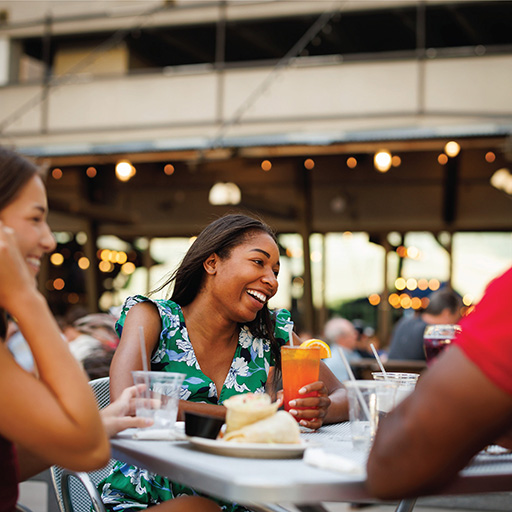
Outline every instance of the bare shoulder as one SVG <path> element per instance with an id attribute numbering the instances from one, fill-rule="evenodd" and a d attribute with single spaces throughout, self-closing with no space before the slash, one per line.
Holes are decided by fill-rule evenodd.
<path id="1" fill-rule="evenodd" d="M 159 316 L 157 305 L 151 300 L 145 300 L 147 301 L 140 302 L 132 306 L 128 312 L 126 317 L 142 314 L 146 315 L 147 314 Z"/>

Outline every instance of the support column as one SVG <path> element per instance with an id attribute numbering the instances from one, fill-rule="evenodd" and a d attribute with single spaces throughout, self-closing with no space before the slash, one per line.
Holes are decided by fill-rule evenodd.
<path id="1" fill-rule="evenodd" d="M 99 311 L 98 302 L 99 304 L 100 276 L 98 265 L 97 250 L 98 227 L 97 222 L 90 220 L 86 222 L 86 228 L 87 240 L 84 247 L 84 252 L 90 263 L 89 267 L 85 273 L 85 281 L 86 303 L 87 309 L 92 313 Z"/>
<path id="2" fill-rule="evenodd" d="M 322 234 L 322 249 L 321 272 L 321 281 L 322 285 L 321 302 L 320 307 L 318 310 L 318 314 L 316 317 L 316 330 L 312 334 L 318 333 L 322 332 L 323 327 L 325 324 L 328 318 L 326 303 L 326 284 L 325 286 L 327 275 L 327 255 L 326 238 L 325 234 Z"/>
<path id="3" fill-rule="evenodd" d="M 460 154 L 449 158 L 444 170 L 443 213 L 443 219 L 450 230 L 450 238 L 448 243 L 443 245 L 448 252 L 449 260 L 449 268 L 448 285 L 452 287 L 452 276 L 453 266 L 452 253 L 453 225 L 457 218 L 458 196 L 459 178 L 460 158 Z"/>
<path id="4" fill-rule="evenodd" d="M 217 76 L 216 107 L 216 121 L 221 125 L 224 119 L 224 96 L 225 88 L 224 84 L 225 80 L 225 51 L 226 29 L 226 2 L 225 0 L 221 2 L 219 10 L 219 18 L 217 22 L 216 32 L 215 65 Z"/>
<path id="5" fill-rule="evenodd" d="M 45 27 L 43 41 L 43 58 L 44 68 L 43 89 L 41 105 L 41 132 L 45 134 L 48 132 L 49 106 L 48 104 L 51 78 L 52 74 L 51 63 L 52 21 L 52 17 L 49 13 L 45 19 Z"/>
<path id="6" fill-rule="evenodd" d="M 151 278 L 150 274 L 153 261 L 151 255 L 151 239 L 146 239 L 147 245 L 142 254 L 143 265 L 146 271 L 146 292 L 151 291 Z"/>
<path id="7" fill-rule="evenodd" d="M 392 248 L 389 243 L 386 236 L 381 236 L 381 244 L 384 249 L 383 276 L 383 285 L 381 295 L 381 300 L 378 307 L 378 320 L 377 331 L 379 339 L 382 342 L 383 346 L 386 346 L 391 334 L 392 325 L 391 324 L 391 307 L 388 300 L 389 296 L 388 279 L 389 275 L 388 262 L 388 255 Z"/>
<path id="8" fill-rule="evenodd" d="M 1 36 L 0 39 L 0 86 L 5 85 L 9 83 L 10 75 L 10 39 L 5 36 Z"/>
<path id="9" fill-rule="evenodd" d="M 312 218 L 312 206 L 311 179 L 308 171 L 300 162 L 297 166 L 297 172 L 299 187 L 299 194 L 300 194 L 298 211 L 299 217 L 299 227 L 298 231 L 302 237 L 304 270 L 304 291 L 303 295 L 304 313 L 303 326 L 305 330 L 312 332 L 316 332 L 315 315 L 312 293 L 312 283 L 311 262 L 310 241 Z"/>

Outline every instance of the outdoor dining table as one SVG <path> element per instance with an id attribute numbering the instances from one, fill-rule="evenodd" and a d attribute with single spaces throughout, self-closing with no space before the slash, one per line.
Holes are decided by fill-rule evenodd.
<path id="1" fill-rule="evenodd" d="M 308 464 L 303 458 L 273 459 L 228 456 L 207 452 L 188 441 L 141 440 L 133 438 L 133 431 L 126 431 L 111 440 L 113 457 L 117 459 L 149 470 L 221 499 L 236 502 L 256 511 L 287 511 L 286 505 L 291 505 L 303 512 L 316 512 L 327 511 L 321 502 L 350 502 L 383 503 L 371 498 L 366 490 L 364 468 L 367 454 L 353 449 L 350 437 L 350 425 L 346 422 L 337 424 L 325 425 L 316 431 L 301 434 L 309 449 L 320 448 L 326 453 L 338 455 L 359 465 L 364 472 L 342 472 L 325 469 Z M 494 454 L 480 453 L 440 495 L 459 495 L 510 491 L 512 487 L 512 454 Z M 402 500 L 397 507 L 398 512 L 408 512 L 413 509 L 415 500 Z"/>

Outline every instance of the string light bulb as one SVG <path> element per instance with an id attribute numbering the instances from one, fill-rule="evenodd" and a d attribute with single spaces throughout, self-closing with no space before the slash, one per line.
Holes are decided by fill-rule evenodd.
<path id="1" fill-rule="evenodd" d="M 136 174 L 136 170 L 134 166 L 127 160 L 120 160 L 116 165 L 115 170 L 116 176 L 120 181 L 125 182 L 129 180 Z"/>
<path id="2" fill-rule="evenodd" d="M 374 154 L 374 165 L 376 169 L 380 172 L 384 173 L 388 171 L 392 164 L 392 156 L 390 152 L 386 150 L 381 150 Z"/>
<path id="3" fill-rule="evenodd" d="M 457 142 L 453 141 L 448 141 L 450 142 L 447 142 L 444 148 L 445 154 L 452 158 L 457 156 L 459 154 L 460 150 L 460 146 Z"/>

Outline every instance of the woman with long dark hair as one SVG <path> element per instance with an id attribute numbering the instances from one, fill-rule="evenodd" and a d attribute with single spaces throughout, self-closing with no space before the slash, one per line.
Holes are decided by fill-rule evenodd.
<path id="1" fill-rule="evenodd" d="M 283 310 L 269 311 L 268 302 L 278 290 L 279 251 L 275 233 L 259 219 L 240 214 L 229 214 L 214 221 L 199 234 L 176 271 L 157 291 L 172 287 L 169 300 L 154 300 L 141 296 L 130 297 L 126 302 L 118 325 L 121 340 L 111 366 L 111 393 L 114 397 L 131 384 L 131 371 L 143 368 L 140 346 L 140 326 L 143 326 L 146 354 L 153 370 L 186 373 L 181 392 L 179 415 L 190 409 L 223 417 L 226 409 L 221 404 L 231 396 L 249 392 L 269 392 L 275 399 L 280 370 L 280 347 L 289 343 L 291 320 L 289 311 Z M 183 494 L 191 494 L 195 491 L 143 470 L 119 463 L 102 486 L 102 498 L 109 509 L 133 510 Z M 307 385 L 305 393 L 316 391 L 318 396 L 296 400 L 292 413 L 303 426 L 316 429 L 326 422 L 340 421 L 347 418 L 347 404 L 344 388 L 322 362 L 319 381 Z M 225 511 L 246 510 L 236 504 L 220 503 Z"/>
<path id="2" fill-rule="evenodd" d="M 36 459 L 78 470 L 88 470 L 105 465 L 109 457 L 109 443 L 92 393 L 82 370 L 70 352 L 43 296 L 37 291 L 36 278 L 43 255 L 55 248 L 55 242 L 46 220 L 48 210 L 45 188 L 36 166 L 16 153 L 0 147 L 0 339 L 5 341 L 8 314 L 15 319 L 33 354 L 39 378 L 21 368 L 14 359 L 4 343 L 0 343 L 0 500 L 0 511 L 14 511 L 17 498 L 17 484 L 26 474 L 27 467 L 18 463 L 19 455 L 32 454 Z"/>
<path id="3" fill-rule="evenodd" d="M 55 241 L 46 220 L 48 209 L 45 187 L 36 166 L 15 152 L 0 147 L 0 411 L 0 512 L 14 512 L 18 494 L 18 483 L 54 464 L 78 471 L 87 471 L 104 467 L 110 456 L 108 436 L 127 428 L 148 426 L 144 419 L 130 416 L 133 412 L 134 387 L 127 388 L 111 405 L 100 413 L 84 372 L 70 351 L 44 298 L 37 290 L 35 277 L 38 273 L 42 257 L 55 248 Z M 29 373 L 17 364 L 5 345 L 7 314 L 14 318 L 32 353 L 38 376 Z M 198 497 L 188 497 L 172 502 L 164 503 L 154 510 L 173 512 L 215 512 L 219 508 L 212 501 Z"/>

